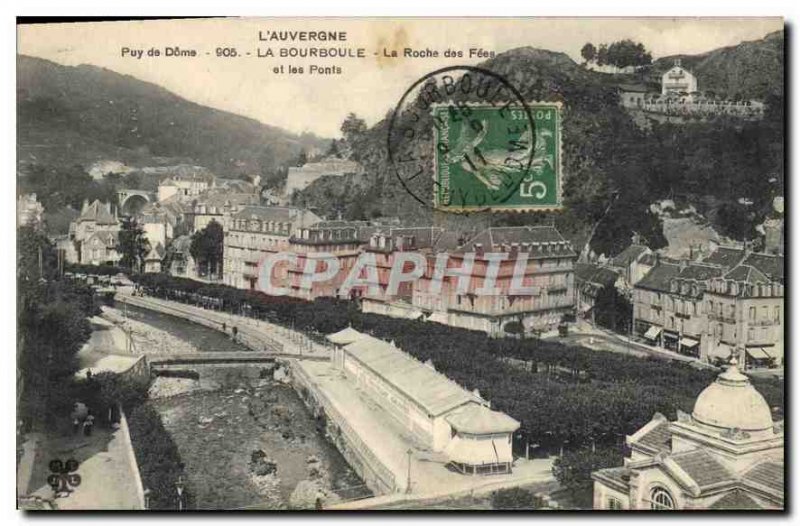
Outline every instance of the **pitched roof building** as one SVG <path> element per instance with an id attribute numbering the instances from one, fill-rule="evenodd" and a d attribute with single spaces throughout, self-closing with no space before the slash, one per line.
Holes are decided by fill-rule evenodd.
<path id="1" fill-rule="evenodd" d="M 783 257 L 766 254 L 752 254 L 737 248 L 721 247 L 701 262 L 673 262 L 661 260 L 635 285 L 633 294 L 634 312 L 634 334 L 642 337 L 650 343 L 671 350 L 695 356 L 710 362 L 728 361 L 735 352 L 746 355 L 739 357 L 746 366 L 779 366 L 783 360 Z"/>
<path id="2" fill-rule="evenodd" d="M 433 451 L 445 453 L 449 464 L 462 473 L 473 474 L 505 473 L 511 471 L 512 456 L 511 443 L 512 434 L 519 428 L 519 422 L 505 414 L 491 409 L 488 402 L 475 391 L 469 391 L 435 370 L 433 364 L 420 362 L 400 349 L 394 344 L 348 328 L 326 337 L 335 345 L 331 358 L 333 366 L 343 372 L 373 401 L 412 435 Z"/>

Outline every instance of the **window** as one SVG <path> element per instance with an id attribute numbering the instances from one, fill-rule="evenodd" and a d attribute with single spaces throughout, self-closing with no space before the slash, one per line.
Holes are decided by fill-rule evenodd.
<path id="1" fill-rule="evenodd" d="M 670 510 L 674 509 L 674 502 L 669 492 L 663 488 L 658 487 L 651 490 L 651 510 Z"/>
<path id="2" fill-rule="evenodd" d="M 779 306 L 775 306 L 774 309 L 774 321 L 777 323 L 781 322 L 780 321 L 780 308 Z"/>
<path id="3" fill-rule="evenodd" d="M 606 509 L 611 510 L 621 510 L 622 508 L 622 504 L 620 500 L 616 498 L 612 497 L 608 497 L 607 505 Z"/>
<path id="4" fill-rule="evenodd" d="M 749 320 L 751 321 L 755 321 L 756 313 L 756 308 L 754 307 L 750 307 L 749 310 Z"/>

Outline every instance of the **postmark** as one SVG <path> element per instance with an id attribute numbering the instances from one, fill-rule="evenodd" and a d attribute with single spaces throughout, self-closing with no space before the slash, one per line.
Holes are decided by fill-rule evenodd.
<path id="1" fill-rule="evenodd" d="M 408 88 L 395 108 L 389 123 L 387 147 L 393 171 L 403 188 L 422 204 L 444 212 L 463 213 L 482 211 L 509 212 L 556 208 L 560 206 L 560 113 L 558 104 L 537 104 L 532 108 L 513 84 L 496 72 L 474 66 L 453 66 L 435 71 L 419 79 Z"/>

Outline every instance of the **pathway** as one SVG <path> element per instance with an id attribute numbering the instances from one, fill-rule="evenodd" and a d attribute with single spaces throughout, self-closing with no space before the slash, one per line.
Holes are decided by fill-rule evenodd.
<path id="1" fill-rule="evenodd" d="M 73 458 L 80 463 L 77 473 L 81 476 L 81 483 L 66 496 L 56 498 L 54 502 L 57 509 L 76 510 L 131 510 L 142 509 L 140 479 L 129 437 L 126 424 L 116 429 L 107 429 L 97 424 L 91 437 L 73 433 L 68 418 L 61 418 L 56 429 L 38 435 L 34 450 L 25 454 L 31 458 L 24 467 L 20 466 L 21 473 L 18 479 L 22 487 L 17 488 L 20 494 L 38 496 L 46 500 L 53 500 L 55 495 L 46 478 L 51 474 L 49 464 L 51 460 L 59 459 L 63 462 Z M 105 369 L 114 370 L 120 368 L 125 369 L 138 360 L 125 352 L 125 337 L 121 330 L 101 318 L 92 318 L 93 334 L 78 354 L 78 359 L 83 370 L 90 368 L 95 372 Z"/>

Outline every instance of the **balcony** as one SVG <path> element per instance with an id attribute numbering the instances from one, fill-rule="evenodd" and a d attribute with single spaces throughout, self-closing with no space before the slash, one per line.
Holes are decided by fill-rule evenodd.
<path id="1" fill-rule="evenodd" d="M 730 323 L 735 324 L 736 320 L 734 316 L 727 316 L 723 314 L 712 313 L 708 313 L 708 319 L 716 321 L 726 323 Z"/>

